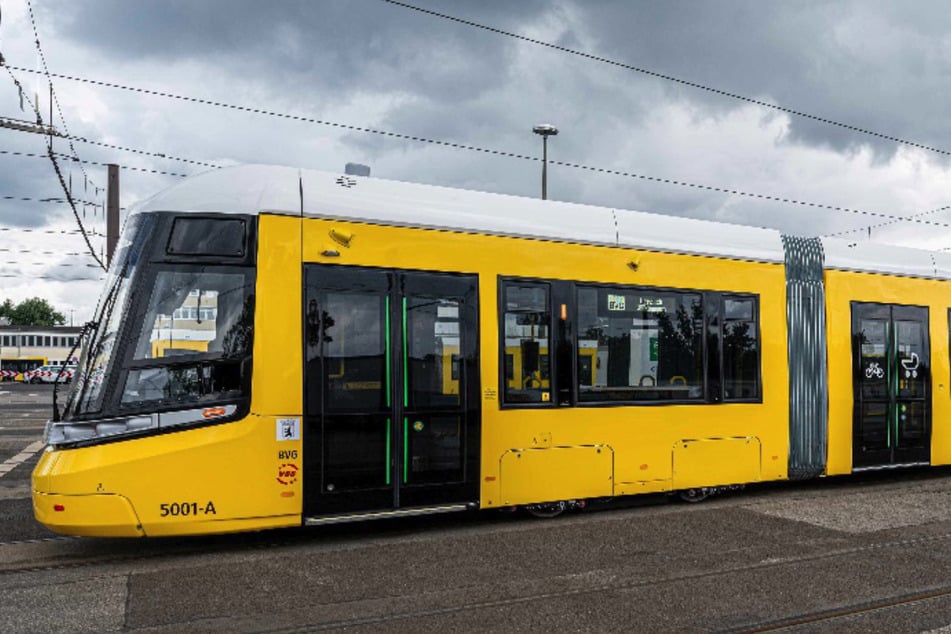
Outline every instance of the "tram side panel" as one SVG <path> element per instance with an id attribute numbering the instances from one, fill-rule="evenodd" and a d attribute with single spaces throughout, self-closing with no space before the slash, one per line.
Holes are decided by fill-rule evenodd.
<path id="1" fill-rule="evenodd" d="M 827 298 L 829 409 L 828 475 L 847 474 L 856 470 L 918 464 L 951 464 L 951 401 L 949 395 L 949 349 L 948 294 L 951 282 L 860 272 L 826 270 L 825 277 Z"/>
<path id="2" fill-rule="evenodd" d="M 516 340 L 499 343 L 506 330 L 505 306 L 493 315 L 488 301 L 483 301 L 483 323 L 495 323 L 495 332 L 484 326 L 482 354 L 484 386 L 495 380 L 483 405 L 483 505 L 490 507 L 609 495 L 622 495 L 787 478 L 788 446 L 788 379 L 786 371 L 785 302 L 783 266 L 607 248 L 525 242 L 499 248 L 498 256 L 486 259 L 499 284 L 558 284 L 561 280 L 575 284 L 574 288 L 597 286 L 616 288 L 620 295 L 651 297 L 657 289 L 691 292 L 696 289 L 755 295 L 758 299 L 762 398 L 754 402 L 641 402 L 636 404 L 590 401 L 567 403 L 556 393 L 563 388 L 590 395 L 598 394 L 598 361 L 602 370 L 614 362 L 601 351 L 599 359 L 584 348 L 584 325 L 577 325 L 574 379 L 583 385 L 557 385 L 572 373 L 556 372 L 535 378 L 537 362 L 531 362 L 532 374 L 525 374 L 535 390 L 506 390 L 519 383 L 518 368 L 525 366 Z M 625 376 L 618 378 L 628 392 L 651 391 L 625 368 Z M 506 302 L 505 291 L 482 279 L 483 298 L 495 296 Z M 541 355 L 550 344 L 524 332 L 520 336 L 532 339 Z M 658 388 L 680 387 L 684 379 L 669 377 Z M 559 321 L 560 301 L 551 302 L 551 324 Z M 578 308 L 570 298 L 569 319 L 576 319 Z M 634 258 L 640 263 L 635 273 L 627 264 Z"/>
<path id="3" fill-rule="evenodd" d="M 304 222 L 304 262 L 395 272 L 397 279 L 414 270 L 478 276 L 481 423 L 479 474 L 481 507 L 493 507 L 577 498 L 618 495 L 786 478 L 788 450 L 784 275 L 782 266 L 703 257 L 642 252 L 602 246 L 564 244 L 530 239 L 309 219 Z M 664 384 L 653 391 L 639 379 L 649 373 L 649 348 L 639 368 L 621 370 L 603 353 L 599 370 L 595 339 L 579 331 L 575 291 L 581 287 L 605 300 L 614 286 L 629 297 L 633 313 L 641 295 L 655 302 L 661 294 L 700 296 L 706 291 L 755 297 L 758 312 L 761 397 L 733 403 L 671 400 L 670 393 L 703 388 L 687 386 L 683 371 L 650 375 Z M 568 349 L 556 350 L 541 332 L 542 321 L 532 321 L 538 311 L 530 307 L 507 316 L 506 283 L 521 287 L 526 298 L 543 288 L 546 329 L 566 328 Z M 649 403 L 576 401 L 573 394 L 583 389 L 590 396 L 609 369 L 624 386 L 616 394 L 663 391 L 668 400 Z M 366 474 L 383 460 L 386 447 L 394 448 L 388 463 L 397 462 L 404 454 L 393 438 L 414 433 L 388 424 L 382 414 L 380 459 L 368 459 Z M 352 381 L 349 390 L 372 387 L 367 381 Z M 513 338 L 505 332 L 506 319 L 512 320 Z"/>

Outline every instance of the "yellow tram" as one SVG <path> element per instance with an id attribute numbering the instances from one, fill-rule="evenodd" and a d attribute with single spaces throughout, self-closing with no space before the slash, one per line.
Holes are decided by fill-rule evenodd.
<path id="1" fill-rule="evenodd" d="M 75 535 L 154 536 L 242 531 L 481 508 L 524 506 L 548 514 L 592 498 L 677 491 L 694 500 L 727 485 L 951 462 L 951 396 L 948 392 L 951 255 L 792 236 L 750 227 L 277 167 L 241 166 L 192 177 L 140 205 L 127 222 L 65 408 L 47 425 L 47 447 L 32 476 L 34 515 L 51 530 Z"/>

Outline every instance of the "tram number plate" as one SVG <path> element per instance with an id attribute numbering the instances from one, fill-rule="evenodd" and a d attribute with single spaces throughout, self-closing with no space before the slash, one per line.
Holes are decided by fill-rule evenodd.
<path id="1" fill-rule="evenodd" d="M 211 500 L 203 504 L 196 502 L 184 502 L 164 503 L 160 504 L 160 516 L 163 517 L 171 516 L 216 515 L 215 505 Z"/>

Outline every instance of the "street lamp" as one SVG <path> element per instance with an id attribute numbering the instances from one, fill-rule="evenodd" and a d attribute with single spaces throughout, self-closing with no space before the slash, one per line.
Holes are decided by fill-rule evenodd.
<path id="1" fill-rule="evenodd" d="M 542 200 L 547 199 L 547 144 L 548 136 L 558 135 L 558 129 L 554 126 L 550 124 L 540 124 L 533 127 L 533 133 L 541 135 L 543 139 L 543 160 L 542 183 Z"/>

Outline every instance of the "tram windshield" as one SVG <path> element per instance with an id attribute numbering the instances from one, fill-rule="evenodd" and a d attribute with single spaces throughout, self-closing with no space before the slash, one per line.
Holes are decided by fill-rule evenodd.
<path id="1" fill-rule="evenodd" d="M 157 271 L 144 316 L 130 332 L 130 340 L 135 342 L 127 376 L 121 390 L 121 406 L 133 406 L 152 402 L 165 403 L 193 402 L 233 398 L 240 395 L 241 383 L 240 363 L 250 352 L 252 324 L 253 279 L 241 268 L 190 266 L 176 266 Z"/>
<path id="2" fill-rule="evenodd" d="M 109 270 L 104 292 L 97 307 L 94 328 L 87 335 L 83 343 L 79 366 L 82 370 L 78 376 L 66 405 L 66 413 L 76 414 L 99 410 L 101 406 L 105 375 L 115 350 L 122 316 L 127 313 L 131 295 L 132 282 L 135 278 L 154 219 L 148 216 L 132 216 L 126 223 L 116 249 L 116 255 Z"/>
<path id="3" fill-rule="evenodd" d="M 227 227 L 241 222 L 238 232 L 215 231 L 214 219 L 204 219 L 197 239 L 178 231 L 171 214 L 145 215 L 129 218 L 97 312 L 97 320 L 84 345 L 79 374 L 63 415 L 68 420 L 185 408 L 234 401 L 245 395 L 249 384 L 254 294 L 254 267 L 245 265 L 247 235 L 243 220 L 226 219 Z M 218 256 L 223 242 L 238 242 L 224 257 Z M 207 236 L 217 236 L 211 243 Z"/>

